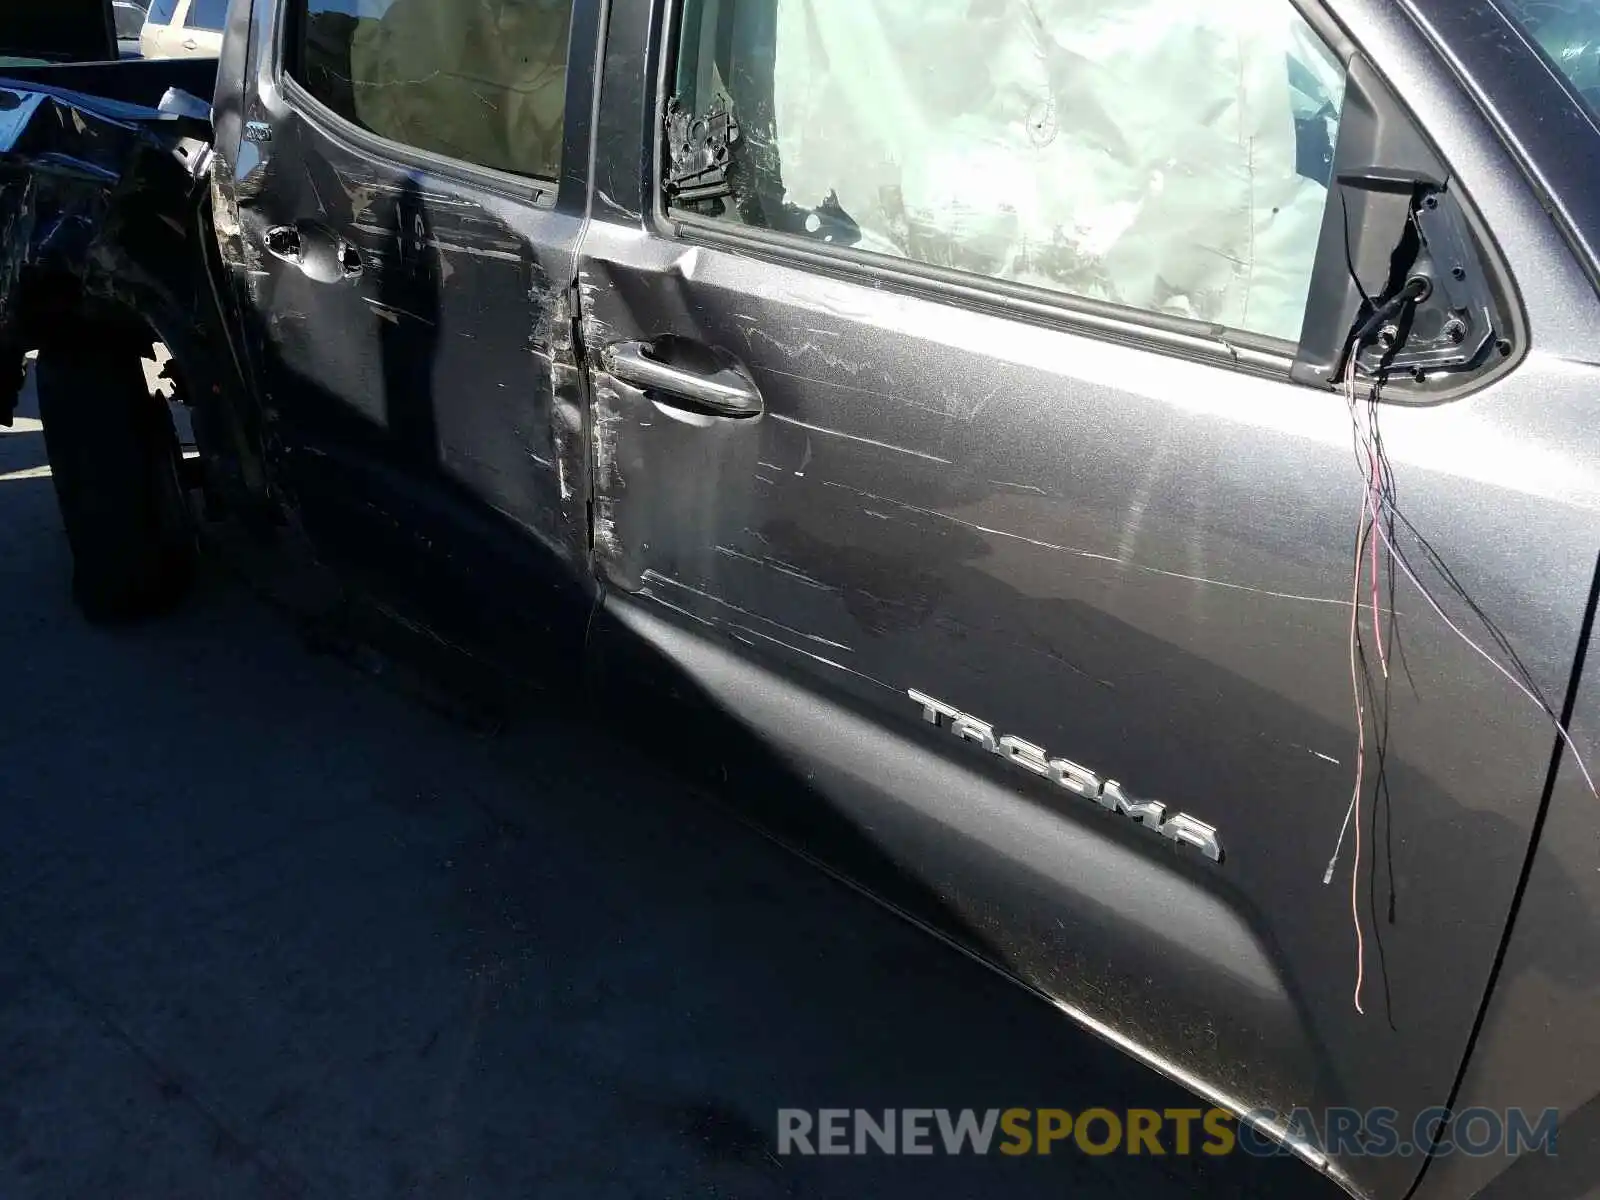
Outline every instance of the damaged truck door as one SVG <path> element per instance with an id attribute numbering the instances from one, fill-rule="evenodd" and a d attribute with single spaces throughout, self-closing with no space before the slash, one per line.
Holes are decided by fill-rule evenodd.
<path id="1" fill-rule="evenodd" d="M 1467 105 L 1441 123 L 1438 150 L 1383 83 L 1435 63 L 1413 30 L 1399 65 L 1371 64 L 1318 5 L 1262 0 L 1232 8 L 1169 0 L 988 5 L 804 0 L 614 0 L 606 50 L 591 224 L 581 248 L 582 335 L 592 373 L 595 566 L 607 589 L 593 652 L 663 664 L 673 701 L 650 704 L 657 726 L 696 695 L 759 744 L 808 797 L 818 830 L 789 832 L 1160 1066 L 1235 1110 L 1313 1104 L 1419 1112 L 1448 1098 L 1516 886 L 1516 847 L 1527 845 L 1551 737 L 1535 723 L 1499 730 L 1493 758 L 1474 752 L 1495 677 L 1439 624 L 1407 623 L 1406 654 L 1427 656 L 1433 681 L 1385 700 L 1396 723 L 1429 721 L 1383 769 L 1405 802 L 1361 830 L 1374 912 L 1405 912 L 1355 946 L 1351 842 L 1335 850 L 1354 775 L 1350 556 L 1361 483 L 1351 461 L 1351 405 L 1332 387 L 1359 304 L 1412 308 L 1369 353 L 1415 363 L 1385 388 L 1385 429 L 1406 441 L 1408 497 L 1460 561 L 1507 554 L 1480 585 L 1499 612 L 1520 610 L 1519 580 L 1564 560 L 1563 611 L 1582 612 L 1586 535 L 1579 518 L 1551 508 L 1544 554 L 1463 493 L 1462 462 L 1437 448 L 1476 441 L 1475 422 L 1524 417 L 1559 385 L 1526 359 L 1512 292 L 1480 229 L 1508 216 L 1485 163 L 1495 142 Z M 1350 1162 L 1355 1187 L 1400 1195 L 1417 1164 L 1391 1157 Z M 686 757 L 742 769 L 701 722 L 677 736 Z M 1468 187 L 1502 207 L 1469 221 L 1448 161 L 1479 165 Z M 1555 665 L 1577 632 L 1548 626 L 1536 652 Z M 753 773 L 739 792 L 766 804 L 778 789 Z M 631 700 L 642 677 L 616 671 L 610 698 Z M 1492 390 L 1498 417 L 1459 398 Z M 1405 878 L 1441 881 L 1399 896 Z"/>
<path id="2" fill-rule="evenodd" d="M 1600 109 L 1582 110 L 1495 6 L 1436 0 L 855 0 L 230 0 L 208 151 L 188 65 L 98 63 L 83 78 L 152 90 L 120 101 L 17 80 L 0 84 L 1 421 L 30 348 L 82 608 L 105 618 L 158 612 L 181 595 L 194 547 L 187 465 L 138 359 L 165 341 L 194 419 L 199 485 L 295 551 L 312 547 L 420 632 L 511 666 L 578 670 L 609 727 L 627 718 L 765 825 L 1364 1195 L 1400 1197 L 1491 1161 L 1436 1154 L 1442 1121 L 1400 1152 L 1374 1154 L 1288 1123 L 1299 1110 L 1392 1113 L 1409 1130 L 1474 1093 L 1508 1106 L 1553 1080 L 1573 1115 L 1594 1109 L 1593 1059 L 1580 1035 L 1595 981 L 1550 970 L 1596 942 L 1590 864 L 1592 791 L 1561 759 L 1593 731 L 1578 688 L 1596 609 L 1594 402 Z M 1505 1073 L 1528 1044 L 1547 1057 L 1537 1074 Z"/>
<path id="3" fill-rule="evenodd" d="M 590 72 L 566 72 L 570 34 L 580 63 L 592 58 L 593 28 L 574 29 L 568 2 L 493 7 L 470 2 L 288 0 L 277 7 L 259 6 L 244 109 L 253 117 L 238 151 L 237 192 L 253 305 L 260 315 L 270 414 L 284 458 L 285 481 L 307 532 L 327 556 L 359 568 L 444 620 L 470 600 L 464 624 L 546 622 L 551 596 L 587 576 L 585 471 L 568 287 L 582 220 L 584 147 L 564 144 L 569 94 L 587 111 Z"/>

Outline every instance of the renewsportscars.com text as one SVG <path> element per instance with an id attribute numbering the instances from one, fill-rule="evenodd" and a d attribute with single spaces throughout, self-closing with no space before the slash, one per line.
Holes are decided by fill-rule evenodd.
<path id="1" fill-rule="evenodd" d="M 1223 1108 L 1112 1109 L 1096 1107 L 1080 1110 L 1016 1107 L 1004 1109 L 911 1108 L 874 1110 L 837 1108 L 777 1110 L 777 1152 L 781 1155 L 1049 1155 L 1054 1152 L 1092 1155 L 1228 1155 L 1241 1152 L 1262 1158 L 1292 1153 L 1296 1145 L 1336 1156 L 1405 1157 L 1421 1154 L 1515 1155 L 1532 1152 L 1555 1154 L 1559 1111 L 1467 1109 L 1455 1114 L 1444 1108 L 1426 1109 L 1406 1126 L 1395 1109 L 1325 1109 L 1320 1115 L 1298 1108 L 1287 1117 L 1262 1111 L 1238 1118 Z"/>

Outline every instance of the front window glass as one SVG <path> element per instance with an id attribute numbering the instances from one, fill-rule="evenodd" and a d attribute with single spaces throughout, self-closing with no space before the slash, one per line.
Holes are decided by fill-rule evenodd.
<path id="1" fill-rule="evenodd" d="M 669 199 L 691 211 L 817 241 L 1293 341 L 1299 338 L 1320 230 L 1344 86 L 1344 69 L 1287 0 L 1203 4 L 1184 0 L 686 0 L 678 51 L 674 119 L 669 125 Z M 729 195 L 697 177 L 703 160 L 683 148 L 730 115 L 739 129 L 728 148 Z"/>

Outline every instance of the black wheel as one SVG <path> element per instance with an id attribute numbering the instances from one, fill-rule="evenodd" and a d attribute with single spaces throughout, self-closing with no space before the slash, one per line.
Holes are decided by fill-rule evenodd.
<path id="1" fill-rule="evenodd" d="M 186 495 L 180 480 L 181 455 L 166 400 L 149 392 L 137 350 L 104 350 L 87 335 L 79 345 L 45 347 L 35 366 L 37 392 L 55 490 L 74 561 L 73 591 L 77 603 L 91 621 L 106 623 L 132 620 L 165 612 L 181 600 L 192 582 L 196 550 Z"/>

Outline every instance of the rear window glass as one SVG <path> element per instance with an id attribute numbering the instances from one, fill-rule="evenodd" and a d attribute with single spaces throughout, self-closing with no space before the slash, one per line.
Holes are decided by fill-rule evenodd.
<path id="1" fill-rule="evenodd" d="M 148 11 L 147 22 L 154 24 L 170 24 L 176 11 L 178 0 L 154 0 Z"/>
<path id="2" fill-rule="evenodd" d="M 301 53 L 289 72 L 320 102 L 347 119 L 391 140 L 470 163 L 525 175 L 553 178 L 559 173 L 571 0 L 297 0 Z"/>

